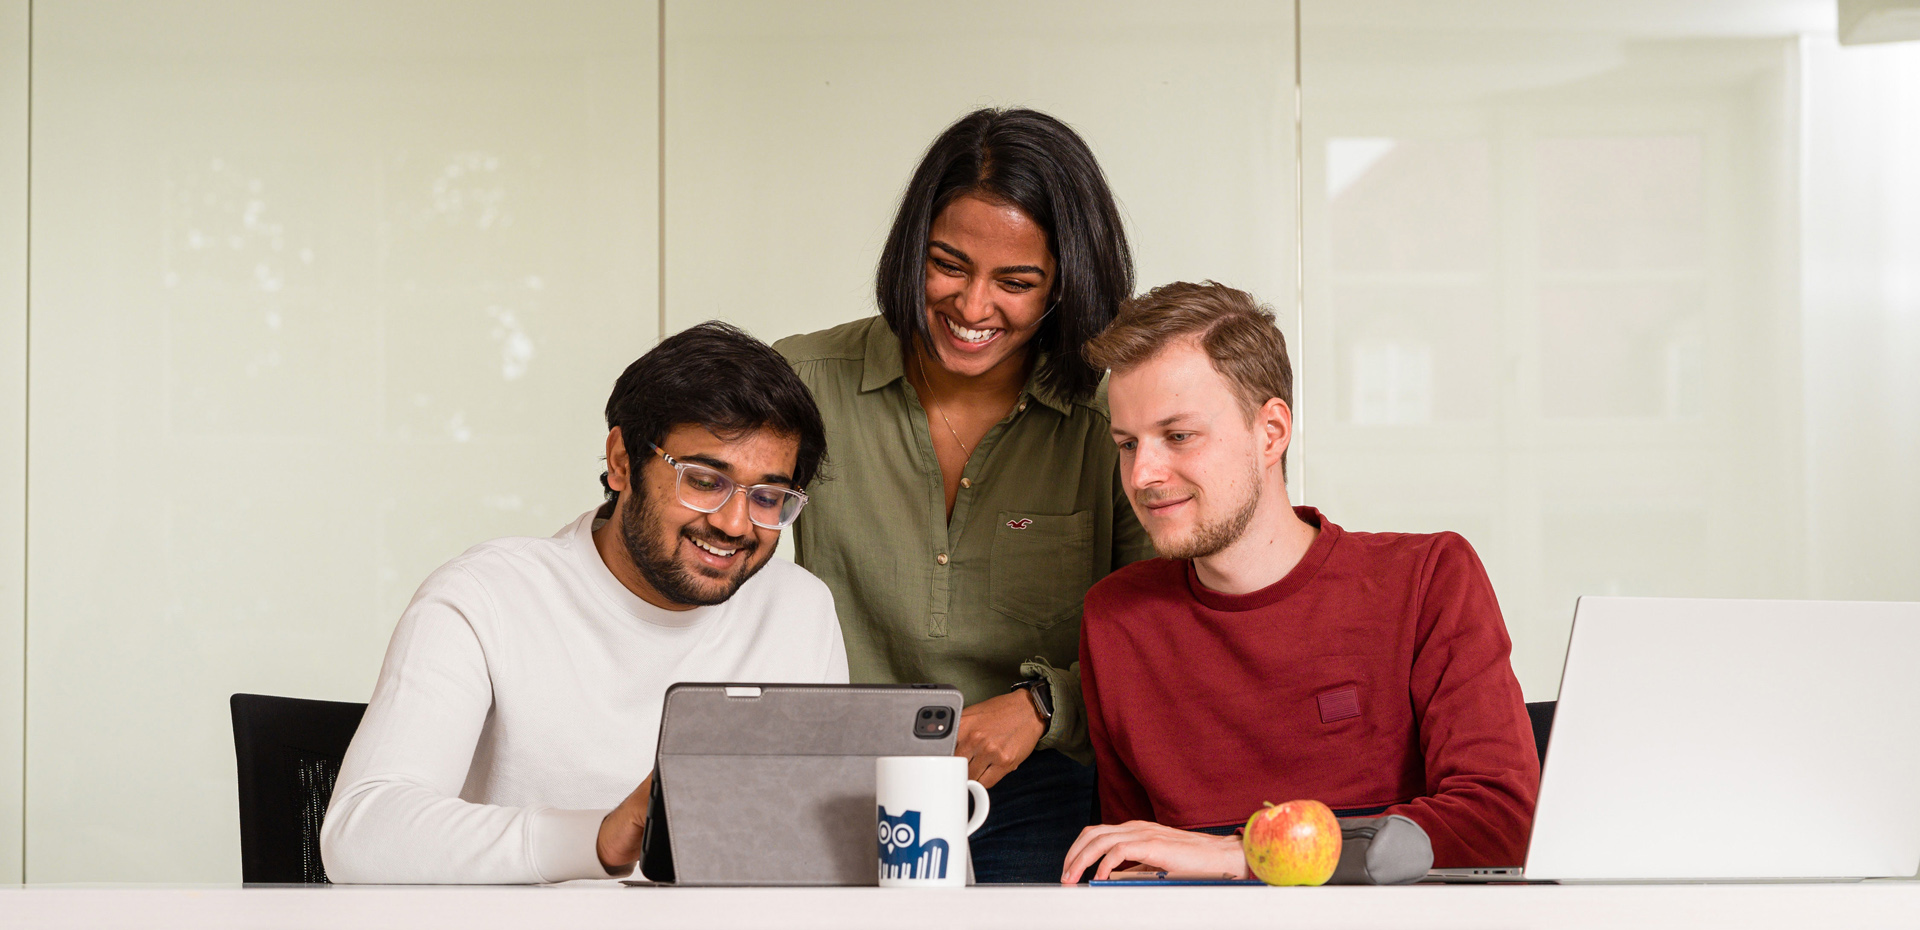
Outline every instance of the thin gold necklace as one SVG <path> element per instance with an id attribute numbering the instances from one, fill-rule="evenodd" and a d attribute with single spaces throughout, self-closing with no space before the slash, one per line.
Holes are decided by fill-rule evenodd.
<path id="1" fill-rule="evenodd" d="M 971 452 L 951 424 L 944 411 L 931 403 L 932 385 L 925 373 L 924 362 L 917 352 L 914 357 L 923 383 L 927 386 L 928 398 L 927 402 L 941 418 L 963 454 L 963 466 L 970 462 Z"/>

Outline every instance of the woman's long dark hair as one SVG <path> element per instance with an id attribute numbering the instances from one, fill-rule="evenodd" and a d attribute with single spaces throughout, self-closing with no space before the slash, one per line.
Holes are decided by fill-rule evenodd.
<path id="1" fill-rule="evenodd" d="M 1049 299 L 1051 310 L 1030 344 L 1047 355 L 1039 376 L 1045 387 L 1073 401 L 1092 396 L 1102 374 L 1082 359 L 1081 348 L 1111 322 L 1121 301 L 1131 297 L 1134 283 L 1131 253 L 1114 199 L 1101 170 L 1085 142 L 1066 123 L 1029 109 L 980 109 L 965 116 L 937 137 L 916 169 L 892 225 L 877 269 L 876 296 L 881 312 L 909 355 L 917 340 L 931 346 L 925 311 L 925 279 L 929 229 L 934 219 L 955 198 L 969 193 L 1016 206 L 1045 232 L 1058 271 Z"/>

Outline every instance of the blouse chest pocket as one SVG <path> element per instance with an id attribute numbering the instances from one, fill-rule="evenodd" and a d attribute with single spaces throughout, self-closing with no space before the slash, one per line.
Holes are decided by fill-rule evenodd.
<path id="1" fill-rule="evenodd" d="M 990 552 L 990 605 L 998 613 L 1040 629 L 1050 628 L 1076 615 L 1093 580 L 1092 558 L 1093 514 L 1090 510 L 1063 515 L 1008 512 L 1000 512 Z"/>

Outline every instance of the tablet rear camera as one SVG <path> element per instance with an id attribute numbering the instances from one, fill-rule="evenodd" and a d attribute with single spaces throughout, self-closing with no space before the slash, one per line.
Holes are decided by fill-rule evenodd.
<path id="1" fill-rule="evenodd" d="M 928 706 L 920 709 L 916 715 L 913 730 L 915 736 L 925 739 L 939 739 L 948 736 L 952 731 L 953 711 L 947 706 Z"/>

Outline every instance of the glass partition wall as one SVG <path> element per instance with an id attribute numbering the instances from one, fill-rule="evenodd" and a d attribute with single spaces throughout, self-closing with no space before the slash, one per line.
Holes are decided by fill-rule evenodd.
<path id="1" fill-rule="evenodd" d="M 24 743 L 26 427 L 28 159 L 29 67 L 29 15 L 25 2 L 0 3 L 0 228 L 0 883 L 20 881 L 23 873 L 22 837 Z"/>
<path id="2" fill-rule="evenodd" d="M 922 153 L 945 126 L 976 107 L 1024 105 L 1059 116 L 1086 139 L 1121 204 L 1142 288 L 1177 279 L 1218 278 L 1255 291 L 1280 307 L 1290 339 L 1294 330 L 1293 15 L 1291 4 L 1269 0 L 1209 0 L 1197 3 L 992 0 L 968 5 L 963 16 L 933 5 L 874 0 L 799 5 L 778 0 L 714 0 L 669 5 L 665 45 L 665 331 L 672 332 L 708 318 L 724 318 L 770 340 L 872 315 L 875 265 L 901 193 Z"/>
<path id="3" fill-rule="evenodd" d="M 24 831 L 28 880 L 233 880 L 238 864 L 233 753 L 225 699 L 236 690 L 364 702 L 397 615 L 431 568 L 491 536 L 551 533 L 597 502 L 605 396 L 621 369 L 666 332 L 717 316 L 771 339 L 868 316 L 879 245 L 916 159 L 942 127 L 977 106 L 1040 106 L 1081 129 L 1121 193 L 1143 280 L 1213 276 L 1276 292 L 1293 279 L 1292 6 L 1257 0 L 976 4 L 963 19 L 941 5 L 706 0 L 665 4 L 406 1 L 302 6 L 82 0 L 33 5 L 32 408 Z"/>
<path id="4" fill-rule="evenodd" d="M 1207 277 L 1251 290 L 1277 310 L 1298 364 L 1295 494 L 1350 530 L 1459 531 L 1482 553 L 1502 601 L 1529 699 L 1554 697 L 1574 598 L 1583 594 L 1920 599 L 1920 160 L 1920 43 L 1839 48 L 1832 2 L 1463 4 L 1379 0 L 985 3 L 960 19 L 936 4 L 711 2 L 330 4 L 327 11 L 243 3 L 0 0 L 0 121 L 28 143 L 0 157 L 0 218 L 30 220 L 0 240 L 0 538 L 0 655 L 0 881 L 232 881 L 239 875 L 233 763 L 225 700 L 235 690 L 365 701 L 395 618 L 430 568 L 485 537 L 550 533 L 598 499 L 599 409 L 615 375 L 663 333 L 718 316 L 770 339 L 866 316 L 879 246 L 914 161 L 939 128 L 977 105 L 1035 105 L 1078 127 L 1110 175 L 1136 249 L 1140 286 Z"/>
<path id="5" fill-rule="evenodd" d="M 1913 217 L 1918 44 L 1847 50 L 1835 46 L 1831 5 L 1480 5 L 1468 16 L 1443 4 L 1305 1 L 1302 27 L 1307 451 L 1304 462 L 1310 500 L 1350 529 L 1460 531 L 1478 548 L 1492 575 L 1515 641 L 1515 667 L 1531 700 L 1554 698 L 1575 598 L 1583 594 L 1906 599 L 1920 597 L 1916 440 L 1920 441 L 1914 280 L 1920 269 Z"/>
<path id="6" fill-rule="evenodd" d="M 478 541 L 504 535 L 549 534 L 598 501 L 605 393 L 623 366 L 656 341 L 655 10 L 634 3 L 164 3 L 88 1 L 33 4 L 32 238 L 25 835 L 27 881 L 233 881 L 239 874 L 235 763 L 227 700 L 234 691 L 365 702 L 396 619 L 427 572 Z"/>

